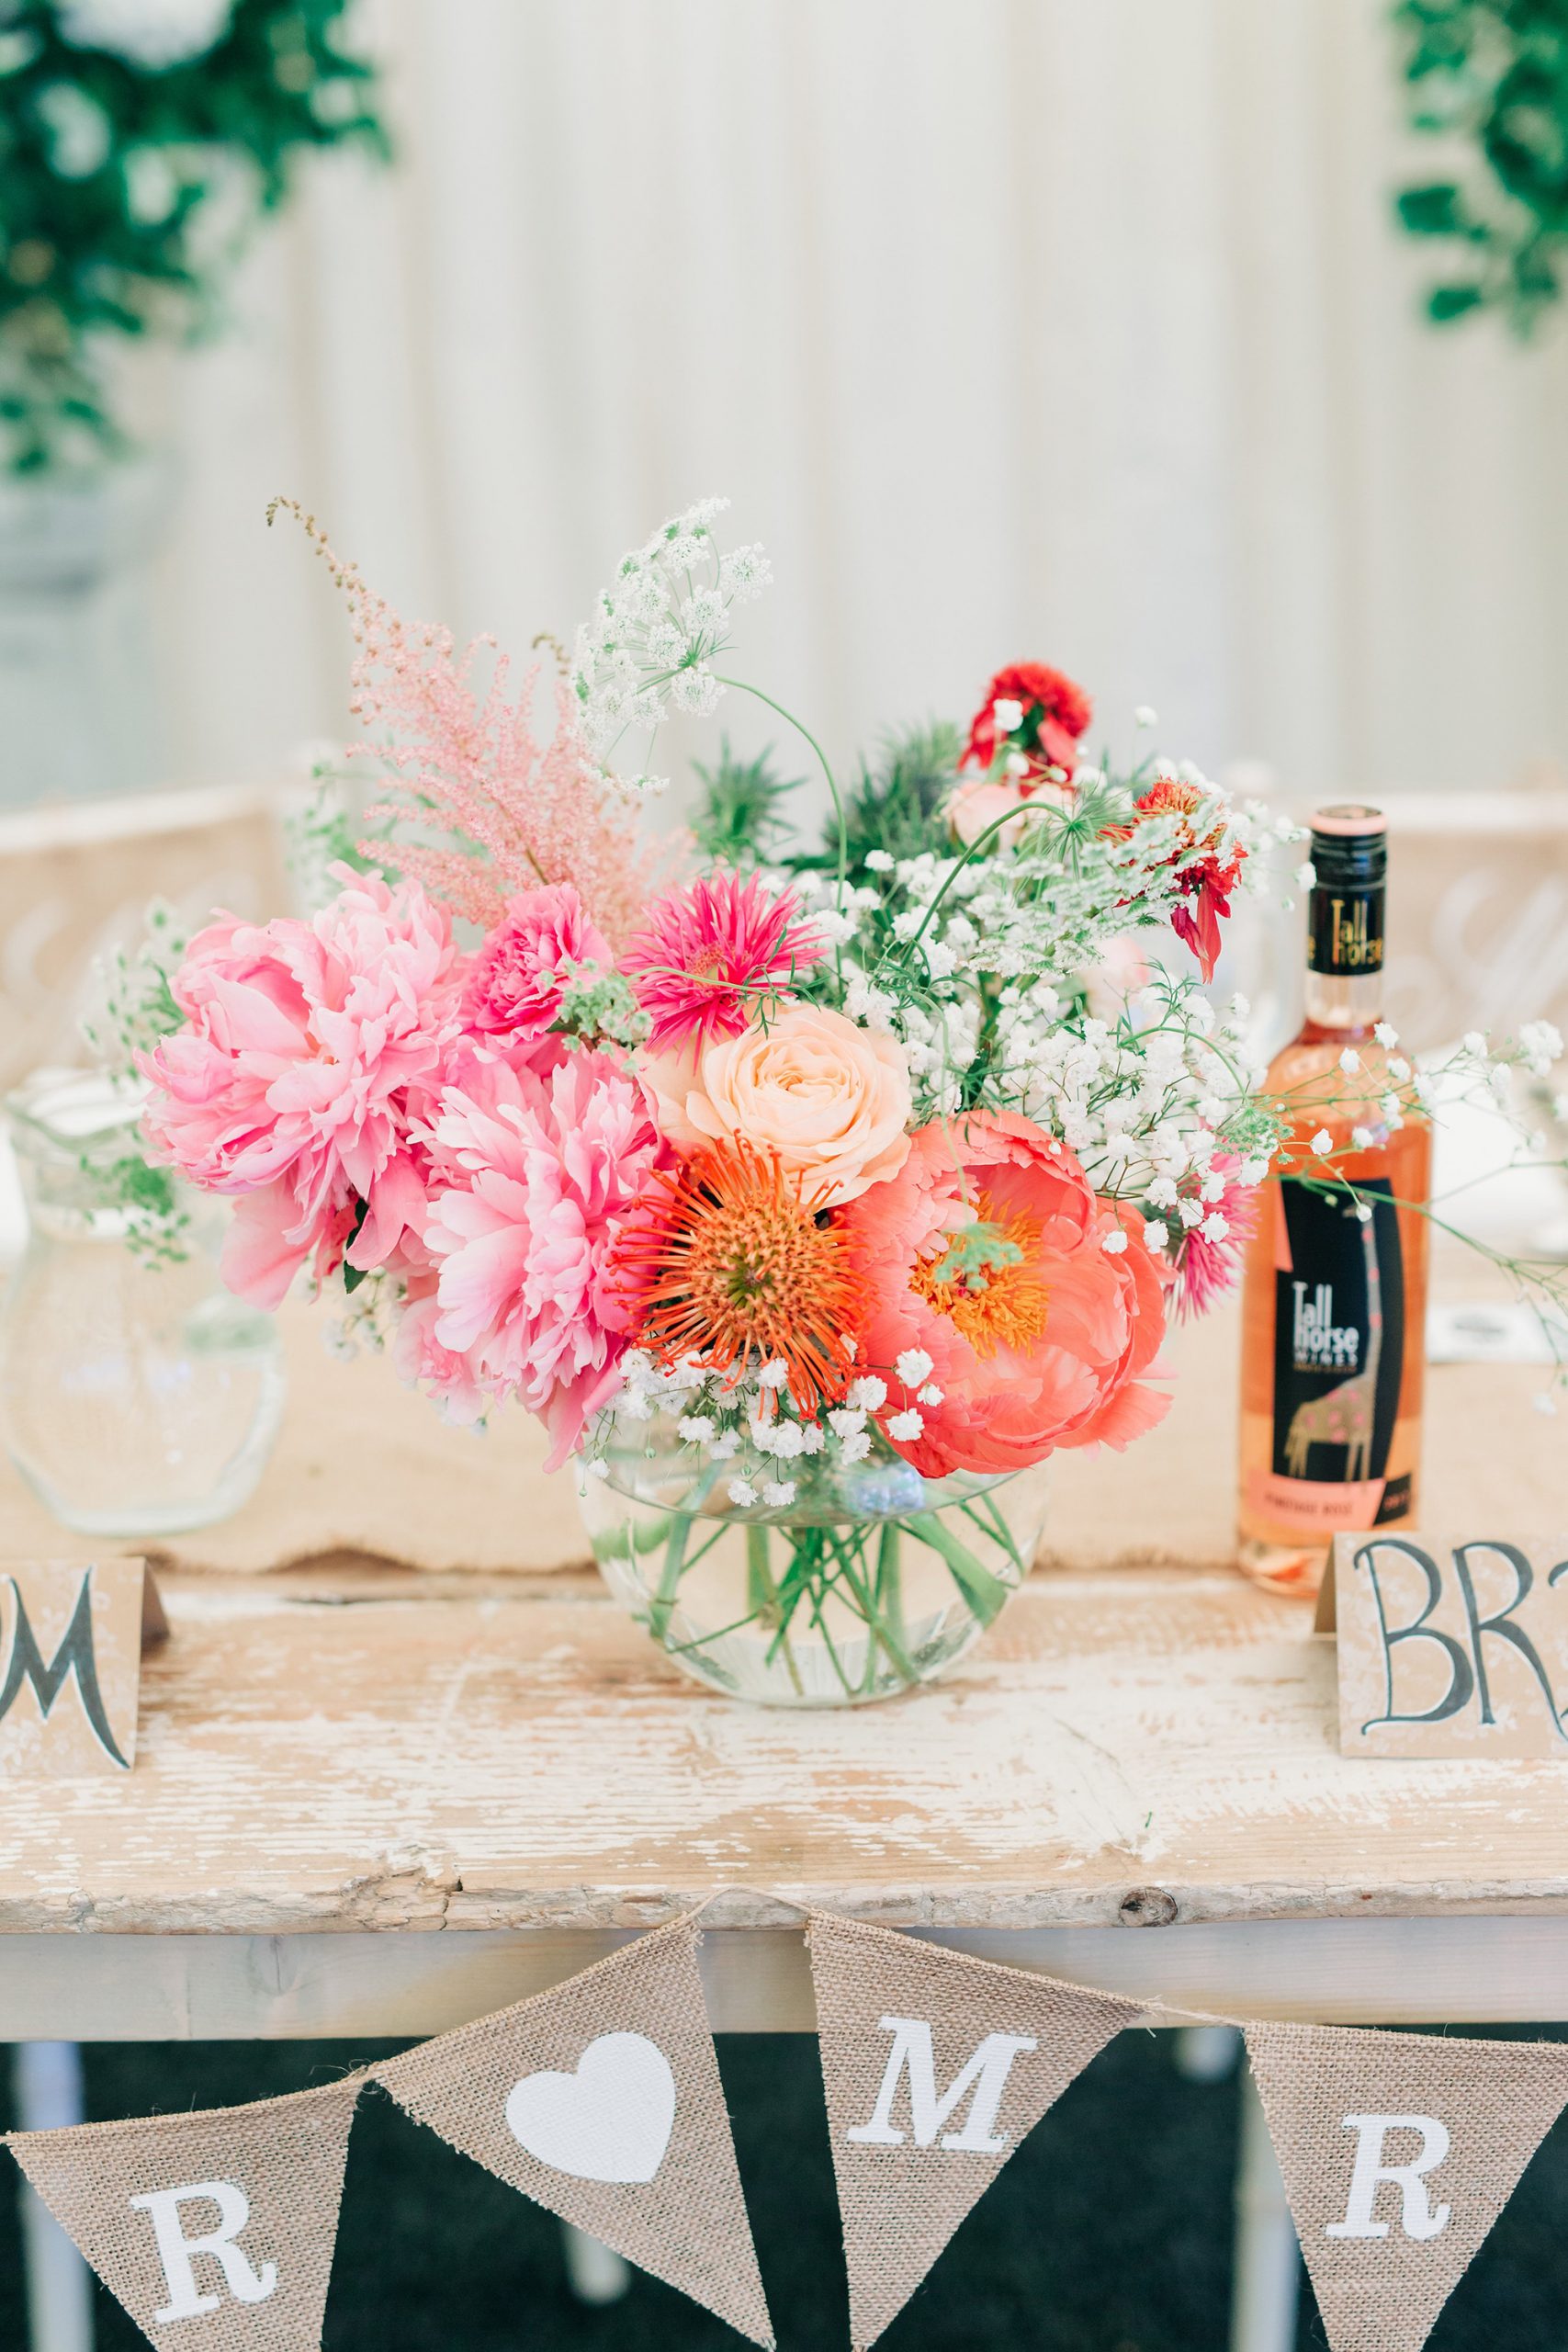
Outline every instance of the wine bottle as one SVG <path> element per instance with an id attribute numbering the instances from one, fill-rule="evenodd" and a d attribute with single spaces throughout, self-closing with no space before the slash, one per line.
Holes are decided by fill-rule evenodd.
<path id="1" fill-rule="evenodd" d="M 1257 1582 L 1285 1593 L 1315 1593 L 1336 1533 L 1415 1524 L 1423 1386 L 1431 1130 L 1391 1058 L 1382 1012 L 1387 832 L 1382 811 L 1355 805 L 1323 808 L 1312 820 L 1305 1020 L 1298 1035 L 1273 1060 L 1267 1083 L 1290 1117 L 1290 1135 L 1261 1194 L 1244 1275 L 1239 1521 L 1239 1565 Z"/>

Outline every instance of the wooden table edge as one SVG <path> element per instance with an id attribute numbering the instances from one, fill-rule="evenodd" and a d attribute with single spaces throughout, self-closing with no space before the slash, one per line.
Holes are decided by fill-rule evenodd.
<path id="1" fill-rule="evenodd" d="M 429 2036 L 548 1988 L 624 1945 L 637 1930 L 582 1927 L 396 1934 L 361 1930 L 275 1935 L 59 1933 L 0 1936 L 0 2039 L 86 2041 Z M 955 1951 L 1163 2005 L 1157 2023 L 1181 2024 L 1189 2016 L 1283 2018 L 1323 2023 L 1467 2023 L 1568 2020 L 1568 1909 L 1524 1914 L 1451 1909 L 1427 1915 L 1211 1921 L 1142 1930 L 1105 1928 L 911 1929 Z M 812 2032 L 816 2024 L 804 1930 L 799 1927 L 704 1928 L 701 1958 L 711 2023 L 716 2032 Z"/>

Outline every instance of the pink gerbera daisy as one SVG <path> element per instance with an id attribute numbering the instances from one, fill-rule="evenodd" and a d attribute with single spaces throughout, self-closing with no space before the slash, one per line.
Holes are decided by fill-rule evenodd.
<path id="1" fill-rule="evenodd" d="M 721 873 L 670 891 L 653 903 L 646 926 L 635 935 L 621 961 L 641 1007 L 652 1021 L 649 1046 L 655 1050 L 741 1034 L 759 997 L 781 992 L 795 971 L 818 960 L 823 946 L 791 891 L 773 896 L 757 875 Z"/>

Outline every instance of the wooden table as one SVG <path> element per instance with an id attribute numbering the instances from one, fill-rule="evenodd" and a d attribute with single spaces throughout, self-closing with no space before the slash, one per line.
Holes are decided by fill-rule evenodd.
<path id="1" fill-rule="evenodd" d="M 1167 1429 L 1124 1460 L 1064 1461 L 1051 1553 L 984 1642 L 938 1686 L 864 1711 L 809 1714 L 742 1709 L 680 1679 L 582 1568 L 402 1567 L 349 1554 L 256 1576 L 175 1565 L 163 1577 L 174 1638 L 146 1662 L 138 1764 L 126 1781 L 14 1785 L 0 1806 L 0 2039 L 430 2033 L 570 1974 L 625 1936 L 716 1895 L 704 1953 L 717 2030 L 810 2029 L 813 2011 L 795 1905 L 815 1902 L 1076 1979 L 1201 2009 L 1336 2020 L 1568 2018 L 1568 1772 L 1556 1764 L 1350 1763 L 1336 1750 L 1333 1654 L 1301 1608 L 1253 1591 L 1226 1566 L 1233 1338 L 1224 1321 L 1185 1340 L 1187 1380 Z M 1516 1523 L 1568 1522 L 1568 1465 L 1528 1406 L 1538 1373 L 1436 1371 L 1429 1423 L 1434 1524 L 1504 1479 Z M 364 1392 L 352 1472 L 374 1513 L 379 1409 Z M 0 1487 L 0 1550 L 28 1549 L 27 1506 Z M 470 1453 L 452 1457 L 455 1510 L 472 1509 Z"/>

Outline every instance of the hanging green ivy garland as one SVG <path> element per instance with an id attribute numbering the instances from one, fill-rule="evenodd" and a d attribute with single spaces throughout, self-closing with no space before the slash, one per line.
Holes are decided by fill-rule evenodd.
<path id="1" fill-rule="evenodd" d="M 106 346 L 114 336 L 190 336 L 213 330 L 227 270 L 257 217 L 286 199 L 297 154 L 352 141 L 386 154 L 372 65 L 338 44 L 345 0 L 0 0 L 0 470 L 22 475 L 73 470 L 125 447 L 101 370 Z"/>
<path id="2" fill-rule="evenodd" d="M 1403 49 L 1410 121 L 1418 131 L 1444 137 L 1464 158 L 1452 175 L 1404 187 L 1397 197 L 1398 216 L 1408 232 L 1448 246 L 1445 272 L 1426 293 L 1427 312 L 1437 322 L 1450 322 L 1488 307 L 1502 312 L 1515 329 L 1527 333 L 1558 300 L 1568 247 L 1568 0 L 1400 0 L 1392 14 Z"/>

